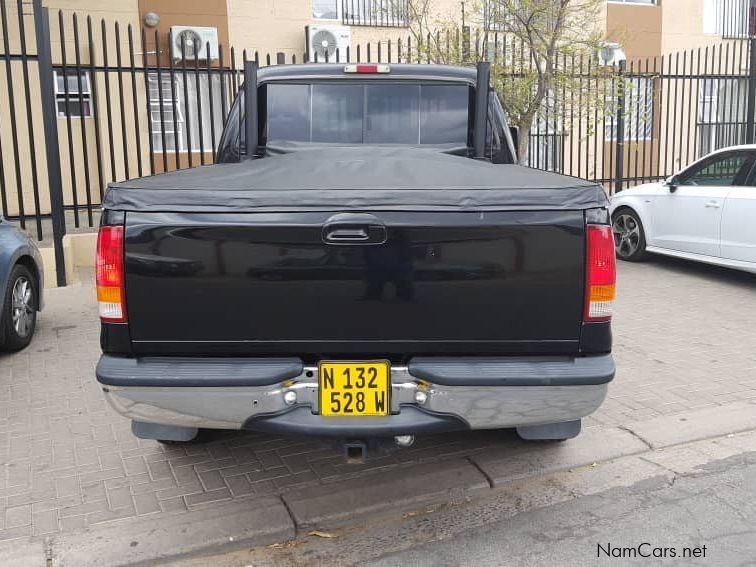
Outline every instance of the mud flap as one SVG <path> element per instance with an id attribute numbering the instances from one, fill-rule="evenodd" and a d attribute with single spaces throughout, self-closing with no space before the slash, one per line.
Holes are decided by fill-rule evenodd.
<path id="1" fill-rule="evenodd" d="M 581 420 L 577 420 L 567 422 L 530 426 L 517 427 L 517 432 L 520 437 L 525 440 L 551 440 L 556 441 L 570 439 L 575 437 L 581 432 Z"/>
<path id="2" fill-rule="evenodd" d="M 185 442 L 190 441 L 196 437 L 198 432 L 197 428 L 158 424 L 132 420 L 132 433 L 137 437 L 143 439 L 150 439 L 162 441 L 168 441 Z"/>

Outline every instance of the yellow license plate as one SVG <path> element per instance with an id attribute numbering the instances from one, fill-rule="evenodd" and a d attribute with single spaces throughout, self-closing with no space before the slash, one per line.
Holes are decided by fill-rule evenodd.
<path id="1" fill-rule="evenodd" d="M 324 416 L 387 416 L 390 412 L 390 363 L 386 361 L 374 361 L 370 362 L 319 362 L 320 414 Z"/>

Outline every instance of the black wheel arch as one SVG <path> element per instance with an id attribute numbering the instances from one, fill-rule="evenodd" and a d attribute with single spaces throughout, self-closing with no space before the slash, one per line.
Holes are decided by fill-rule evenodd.
<path id="1" fill-rule="evenodd" d="M 616 208 L 611 215 L 612 221 L 615 216 L 624 210 L 627 210 L 633 213 L 638 219 L 642 224 L 642 219 L 640 214 L 638 213 L 636 209 L 630 205 L 624 204 Z"/>
<path id="2" fill-rule="evenodd" d="M 646 226 L 643 219 L 642 215 L 633 207 L 631 205 L 623 204 L 618 207 L 612 212 L 610 220 L 613 223 L 615 216 L 625 211 L 632 213 L 637 219 L 640 225 L 642 232 L 645 238 L 646 232 Z"/>

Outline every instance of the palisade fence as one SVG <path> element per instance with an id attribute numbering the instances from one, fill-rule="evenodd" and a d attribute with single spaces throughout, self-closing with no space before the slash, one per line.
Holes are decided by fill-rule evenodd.
<path id="1" fill-rule="evenodd" d="M 131 22 L 100 20 L 67 11 L 48 13 L 39 0 L 0 0 L 2 31 L 0 83 L 0 114 L 0 205 L 3 216 L 14 219 L 39 240 L 53 240 L 58 258 L 58 282 L 64 281 L 61 238 L 65 233 L 97 226 L 102 196 L 110 182 L 213 163 L 222 128 L 242 81 L 243 64 L 250 59 L 262 65 L 316 62 L 445 63 L 471 65 L 480 60 L 491 61 L 495 89 L 504 102 L 531 77 L 533 62 L 523 44 L 499 33 L 465 29 L 412 38 L 407 29 L 386 29 L 387 40 L 351 46 L 346 52 L 269 54 L 193 42 Z M 753 141 L 756 94 L 756 58 L 752 57 L 755 40 L 749 35 L 690 51 L 607 66 L 592 58 L 562 57 L 558 64 L 558 79 L 533 120 L 525 161 L 530 166 L 597 180 L 611 193 L 640 183 L 662 179 L 716 148 Z"/>

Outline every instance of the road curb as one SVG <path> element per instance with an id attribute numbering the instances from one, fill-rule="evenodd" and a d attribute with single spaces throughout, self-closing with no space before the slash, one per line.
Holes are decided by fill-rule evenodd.
<path id="1" fill-rule="evenodd" d="M 756 429 L 756 400 L 751 400 L 714 407 L 684 411 L 673 415 L 660 417 L 632 423 L 626 426 L 627 430 L 646 442 L 653 449 L 657 449 Z"/>
<path id="2" fill-rule="evenodd" d="M 489 480 L 469 460 L 461 460 L 431 463 L 405 467 L 342 482 L 322 485 L 289 492 L 282 496 L 299 529 L 309 529 L 313 528 L 330 529 L 342 526 L 348 521 L 396 514 L 424 503 L 450 499 L 490 488 Z"/>
<path id="3" fill-rule="evenodd" d="M 31 567 L 47 567 L 47 562 L 46 541 L 39 539 L 35 540 L 31 539 L 18 539 L 0 542 L 0 565 Z"/>
<path id="4" fill-rule="evenodd" d="M 495 488 L 510 482 L 551 473 L 638 454 L 649 450 L 649 446 L 632 433 L 616 427 L 610 428 L 593 428 L 583 431 L 577 438 L 561 443 L 533 443 L 528 445 L 526 451 L 520 451 L 515 454 L 495 455 L 487 453 L 469 457 L 491 481 Z"/>
<path id="5" fill-rule="evenodd" d="M 169 517 L 153 518 L 146 517 L 137 522 L 117 522 L 73 534 L 61 534 L 52 539 L 50 549 L 53 567 L 75 567 L 151 565 L 158 561 L 202 554 L 217 548 L 232 550 L 236 548 L 258 546 L 291 539 L 296 535 L 294 525 L 282 501 L 274 496 L 258 499 L 235 502 L 220 507 L 202 508 Z"/>

